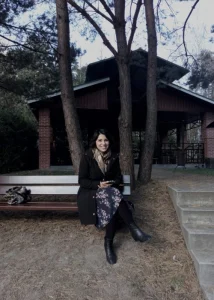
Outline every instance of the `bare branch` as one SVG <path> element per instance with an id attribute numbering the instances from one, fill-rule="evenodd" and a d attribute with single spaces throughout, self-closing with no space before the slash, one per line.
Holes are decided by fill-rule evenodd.
<path id="1" fill-rule="evenodd" d="M 112 18 L 111 20 L 109 17 L 108 17 L 98 9 L 92 4 L 87 0 L 85 0 L 85 3 L 89 4 L 87 5 L 89 6 L 98 14 L 104 18 L 105 19 L 112 24 L 113 24 Z"/>
<path id="2" fill-rule="evenodd" d="M 1 24 L 6 27 L 11 28 L 18 31 L 22 30 L 28 32 L 32 32 L 36 33 L 38 30 L 38 28 L 34 29 L 28 28 L 26 26 L 22 27 L 24 26 L 19 27 L 5 23 L 1 22 L 0 23 Z M 45 39 L 47 44 L 49 44 L 51 48 L 52 48 L 55 53 L 58 53 L 57 49 L 54 47 L 52 42 L 50 42 L 50 39 L 47 39 L 44 34 L 41 33 L 41 34 Z M 19 44 L 18 42 L 14 41 L 12 41 L 16 44 Z M 26 48 L 26 45 L 21 44 L 19 45 L 21 45 Z M 12 47 L 11 45 L 9 46 L 1 46 L 4 47 Z M 32 51 L 40 52 L 36 50 L 35 49 L 34 51 L 32 47 Z M 43 53 L 45 52 L 41 52 L 39 53 Z M 14 44 L 13 46 L 15 46 Z"/>
<path id="3" fill-rule="evenodd" d="M 125 1 L 123 0 L 116 0 L 118 1 L 114 1 L 115 11 L 115 21 L 116 21 L 115 25 L 117 25 L 117 27 L 119 23 L 124 22 L 125 25 L 124 15 L 125 17 Z"/>
<path id="4" fill-rule="evenodd" d="M 167 0 L 165 0 L 166 3 L 172 14 L 174 15 L 175 13 L 170 5 Z"/>
<path id="5" fill-rule="evenodd" d="M 159 30 L 160 33 L 161 30 L 160 25 L 159 10 L 161 3 L 162 0 L 159 0 L 157 4 L 156 12 L 157 16 L 157 26 Z"/>
<path id="6" fill-rule="evenodd" d="M 102 4 L 106 11 L 110 16 L 112 18 L 113 22 L 115 22 L 115 18 L 116 19 L 114 14 L 112 12 L 108 5 L 106 4 L 105 0 L 100 0 L 101 4 Z"/>
<path id="7" fill-rule="evenodd" d="M 180 30 L 183 29 L 183 26 L 182 26 L 178 28 L 176 28 L 172 31 L 169 32 L 170 36 L 171 35 Z"/>
<path id="8" fill-rule="evenodd" d="M 185 51 L 185 54 L 187 58 L 187 64 L 188 62 L 188 52 L 185 40 L 185 32 L 187 23 L 193 11 L 200 0 L 196 0 L 193 6 L 192 7 L 192 8 L 189 13 L 184 23 L 183 30 L 183 43 Z"/>
<path id="9" fill-rule="evenodd" d="M 131 0 L 130 9 L 130 13 L 129 11 L 130 17 L 131 20 L 131 15 L 133 2 L 135 0 Z M 131 22 L 132 24 L 132 21 Z"/>
<path id="10" fill-rule="evenodd" d="M 128 52 L 132 51 L 131 50 L 131 47 L 135 32 L 137 27 L 136 26 L 138 17 L 142 3 L 142 1 L 140 0 L 138 0 L 136 8 L 134 15 L 132 27 L 130 36 L 128 42 Z"/>
<path id="11" fill-rule="evenodd" d="M 12 28 L 16 30 L 32 31 L 34 31 L 32 29 L 28 29 L 26 26 L 22 26 L 18 27 L 7 23 L 3 22 L 0 21 L 0 24 L 8 28 Z"/>
<path id="12" fill-rule="evenodd" d="M 184 56 L 187 58 L 187 65 L 188 63 L 188 59 L 189 57 L 192 58 L 195 63 L 198 64 L 197 60 L 195 58 L 192 54 L 185 54 L 187 53 L 175 56 L 177 58 Z M 176 49 L 172 52 L 170 53 L 169 58 L 175 53 L 179 50 L 178 49 L 182 47 L 183 45 L 183 43 L 182 43 L 178 45 Z"/>
<path id="13" fill-rule="evenodd" d="M 184 23 L 184 25 L 179 28 L 176 29 L 169 33 L 172 34 L 181 29 L 182 29 L 182 43 L 178 45 L 176 49 L 171 53 L 169 57 L 172 56 L 173 53 L 177 52 L 179 48 L 183 45 L 185 53 L 186 54 L 184 54 L 187 59 L 186 65 L 187 64 L 188 66 L 189 62 L 188 58 L 191 57 L 197 64 L 195 57 L 187 52 L 190 52 L 188 51 L 185 39 L 185 34 L 187 23 L 193 11 L 200 0 L 196 0 L 189 13 Z M 169 8 L 174 15 L 174 12 L 172 8 L 168 2 L 169 1 L 165 0 L 166 3 Z M 179 58 L 181 56 L 180 54 Z"/>
<path id="14" fill-rule="evenodd" d="M 27 49 L 38 53 L 47 54 L 47 52 L 45 52 L 38 50 L 34 48 L 32 48 L 26 45 L 13 40 L 6 37 L 2 35 L 0 35 L 0 37 L 1 37 L 7 40 L 8 41 L 9 41 L 15 44 L 23 47 Z"/>
<path id="15" fill-rule="evenodd" d="M 103 41 L 103 42 L 113 54 L 113 55 L 117 56 L 117 52 L 110 42 L 109 41 L 104 33 L 101 29 L 100 27 L 94 20 L 86 11 L 86 10 L 81 8 L 74 0 L 67 0 L 68 3 L 73 7 L 84 17 L 91 23 L 101 37 Z"/>

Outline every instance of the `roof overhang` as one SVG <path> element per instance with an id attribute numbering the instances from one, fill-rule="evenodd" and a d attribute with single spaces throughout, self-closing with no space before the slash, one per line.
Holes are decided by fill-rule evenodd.
<path id="1" fill-rule="evenodd" d="M 102 79 L 93 81 L 76 86 L 73 88 L 74 92 L 77 91 L 83 90 L 91 87 L 94 86 L 110 81 L 110 78 L 107 77 Z M 30 105 L 36 103 L 45 101 L 53 99 L 53 98 L 61 96 L 61 92 L 56 92 L 42 97 L 30 100 L 28 100 L 28 104 Z"/>
<path id="2" fill-rule="evenodd" d="M 197 99 L 213 105 L 214 105 L 214 99 L 212 100 L 208 98 L 196 93 L 191 91 L 191 90 L 186 89 L 180 86 L 176 85 L 172 83 L 168 83 L 162 80 L 160 80 L 160 84 L 161 83 L 174 89 L 184 93 L 193 97 Z"/>

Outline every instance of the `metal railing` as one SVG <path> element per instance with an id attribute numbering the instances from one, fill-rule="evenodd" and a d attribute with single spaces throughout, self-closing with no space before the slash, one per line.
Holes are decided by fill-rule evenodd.
<path id="1" fill-rule="evenodd" d="M 191 164 L 204 164 L 204 144 L 202 143 L 186 143 L 182 144 L 178 147 L 177 144 L 171 143 L 163 143 L 162 145 L 158 143 L 156 143 L 155 149 L 153 157 L 154 157 L 154 162 L 152 163 L 163 164 L 176 164 L 180 165 Z M 133 151 L 135 162 L 135 163 L 139 163 L 139 159 L 140 151 L 139 149 L 134 148 Z"/>

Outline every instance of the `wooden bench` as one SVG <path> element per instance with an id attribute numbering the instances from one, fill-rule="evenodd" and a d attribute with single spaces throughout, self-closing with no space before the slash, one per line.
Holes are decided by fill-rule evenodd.
<path id="1" fill-rule="evenodd" d="M 0 195 L 4 195 L 7 190 L 15 186 L 24 186 L 31 190 L 31 194 L 34 195 L 77 195 L 79 187 L 78 182 L 78 176 L 74 175 L 58 176 L 49 175 L 47 176 L 0 176 Z M 77 202 L 62 202 L 58 201 L 46 202 L 47 201 L 37 202 L 33 201 L 25 204 L 14 205 L 10 205 L 6 202 L 0 201 L 0 211 L 10 210 L 11 211 L 18 211 L 16 210 L 25 211 L 69 211 L 78 212 Z M 131 195 L 130 182 L 130 175 L 123 175 L 124 184 L 124 188 L 123 195 Z"/>

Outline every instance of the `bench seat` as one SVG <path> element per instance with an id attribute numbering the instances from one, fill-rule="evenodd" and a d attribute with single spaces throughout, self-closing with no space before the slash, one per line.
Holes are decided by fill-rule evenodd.
<path id="1" fill-rule="evenodd" d="M 13 187 L 18 186 L 25 186 L 26 188 L 31 190 L 31 195 L 60 195 L 67 195 L 71 196 L 77 194 L 79 188 L 77 175 L 64 175 L 56 176 L 52 175 L 40 176 L 27 176 L 8 175 L 4 176 L 0 176 L 0 195 L 4 195 L 7 190 Z M 77 202 L 64 202 L 56 201 L 48 202 L 44 201 L 38 202 L 32 201 L 25 204 L 14 205 L 10 205 L 6 202 L 0 201 L 0 211 L 8 210 L 13 211 L 69 211 L 78 212 Z M 123 175 L 124 187 L 123 195 L 131 195 L 130 182 L 130 175 Z"/>
<path id="2" fill-rule="evenodd" d="M 77 203 L 75 202 L 55 202 L 51 201 L 53 202 L 29 202 L 25 204 L 14 205 L 10 205 L 5 202 L 0 202 L 0 211 L 4 210 L 15 211 L 19 210 L 20 211 L 68 211 L 77 212 L 78 210 Z"/>

